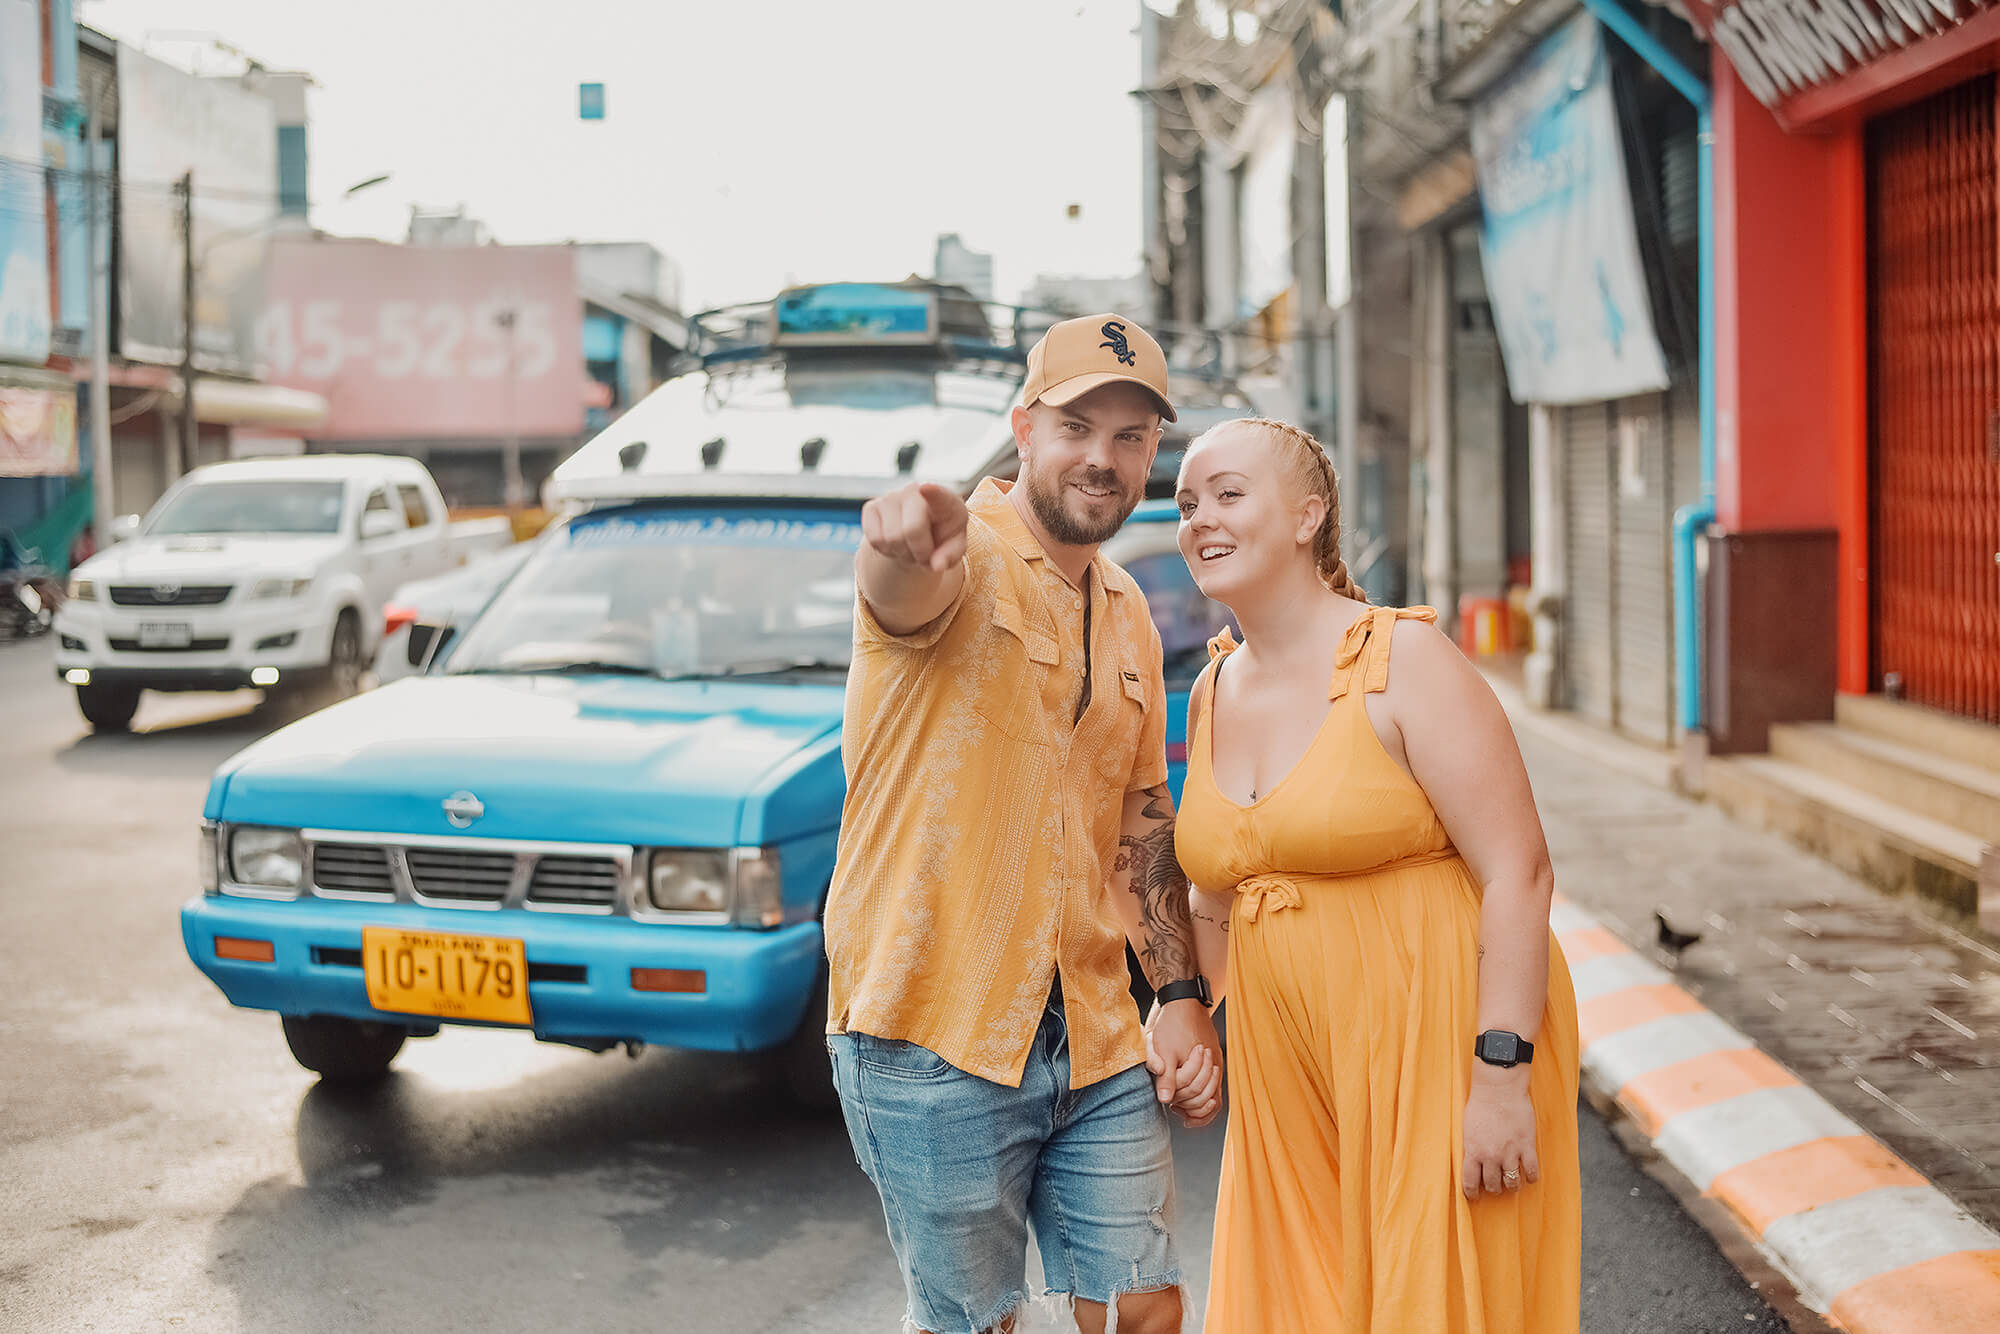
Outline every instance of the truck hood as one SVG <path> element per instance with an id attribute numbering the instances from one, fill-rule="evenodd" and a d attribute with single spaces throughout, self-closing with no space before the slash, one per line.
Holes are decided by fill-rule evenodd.
<path id="1" fill-rule="evenodd" d="M 76 576 L 108 582 L 142 583 L 209 580 L 234 583 L 249 575 L 280 571 L 299 577 L 308 576 L 345 546 L 344 539 L 335 535 L 195 535 L 135 538 L 94 556 L 75 569 Z"/>
<path id="2" fill-rule="evenodd" d="M 257 742 L 224 764 L 211 795 L 209 815 L 233 822 L 386 833 L 688 846 L 736 845 L 746 828 L 763 843 L 837 826 L 840 783 L 821 785 L 833 793 L 824 810 L 745 810 L 769 780 L 814 762 L 838 769 L 843 685 L 681 681 L 629 677 L 447 676 L 406 679 L 318 712 Z M 444 800 L 464 791 L 476 796 L 485 813 L 468 827 L 455 826 L 444 813 Z"/>

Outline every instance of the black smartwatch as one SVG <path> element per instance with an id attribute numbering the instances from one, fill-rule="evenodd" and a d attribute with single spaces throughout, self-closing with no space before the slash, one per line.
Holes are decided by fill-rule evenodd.
<path id="1" fill-rule="evenodd" d="M 1210 989 L 1205 976 L 1197 974 L 1194 978 L 1169 982 L 1158 988 L 1155 993 L 1156 1003 L 1162 1004 L 1185 999 L 1196 999 L 1206 1008 L 1211 1008 L 1213 1003 Z"/>
<path id="2" fill-rule="evenodd" d="M 1532 1062 L 1534 1048 L 1532 1044 L 1513 1032 L 1502 1030 L 1489 1030 L 1479 1035 L 1475 1043 L 1475 1055 L 1481 1060 L 1491 1065 L 1507 1068 Z"/>

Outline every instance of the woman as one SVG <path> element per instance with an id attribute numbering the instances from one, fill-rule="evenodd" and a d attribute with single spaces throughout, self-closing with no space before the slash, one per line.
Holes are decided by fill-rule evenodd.
<path id="1" fill-rule="evenodd" d="M 1579 1322 L 1580 1220 L 1576 1132 L 1577 1042 L 1574 991 L 1547 924 L 1553 882 L 1543 833 L 1514 737 L 1493 694 L 1424 610 L 1371 609 L 1340 558 L 1337 483 L 1321 446 L 1302 430 L 1253 418 L 1213 428 L 1188 451 L 1179 476 L 1180 549 L 1204 594 L 1230 607 L 1245 643 L 1221 635 L 1194 690 L 1176 851 L 1189 879 L 1201 966 L 1218 998 L 1228 986 L 1231 1103 L 1216 1225 L 1206 1334 L 1300 1331 L 1575 1334 Z"/>

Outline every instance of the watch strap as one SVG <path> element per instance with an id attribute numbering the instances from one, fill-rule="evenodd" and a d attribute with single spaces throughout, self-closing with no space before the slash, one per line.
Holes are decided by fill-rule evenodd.
<path id="1" fill-rule="evenodd" d="M 1196 999 L 1206 1008 L 1210 1006 L 1210 993 L 1205 977 L 1198 977 L 1165 983 L 1154 992 L 1157 1003 L 1162 1004 L 1185 999 Z"/>

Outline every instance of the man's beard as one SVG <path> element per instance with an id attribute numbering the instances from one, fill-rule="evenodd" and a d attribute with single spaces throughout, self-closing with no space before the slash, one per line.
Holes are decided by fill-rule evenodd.
<path id="1" fill-rule="evenodd" d="M 1082 469 L 1067 478 L 1057 477 L 1051 485 L 1043 482 L 1041 473 L 1031 470 L 1024 475 L 1023 482 L 1030 505 L 1045 531 L 1058 543 L 1069 546 L 1096 546 L 1115 534 L 1136 507 L 1141 497 L 1138 487 L 1127 495 L 1116 473 L 1110 470 Z M 1079 518 L 1066 509 L 1064 502 L 1067 485 L 1071 481 L 1112 492 L 1117 507 L 1114 514 L 1099 523 Z"/>

